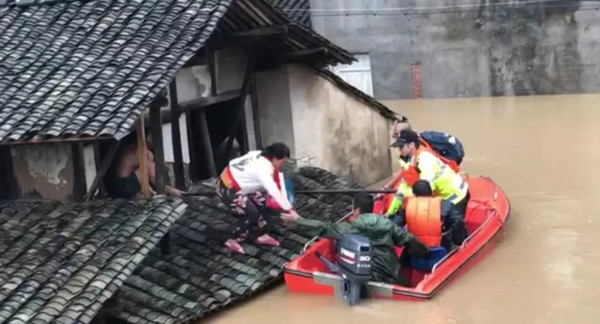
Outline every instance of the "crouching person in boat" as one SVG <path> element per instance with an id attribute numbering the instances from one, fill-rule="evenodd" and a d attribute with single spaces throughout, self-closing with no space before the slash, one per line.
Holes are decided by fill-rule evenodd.
<path id="1" fill-rule="evenodd" d="M 468 201 L 470 197 L 468 184 L 463 178 L 428 149 L 420 145 L 419 137 L 414 131 L 406 130 L 401 132 L 396 141 L 392 146 L 399 148 L 401 157 L 401 174 L 400 181 L 397 187 L 398 191 L 386 214 L 389 217 L 395 217 L 403 204 L 403 199 L 413 196 L 414 185 L 420 180 L 424 180 L 428 183 L 433 194 L 452 204 L 449 211 L 454 219 L 458 217 L 464 220 Z M 461 244 L 465 238 L 454 240 L 454 244 Z"/>
<path id="2" fill-rule="evenodd" d="M 410 282 L 400 273 L 401 264 L 394 246 L 404 246 L 411 255 L 426 257 L 429 253 L 429 248 L 415 236 L 396 225 L 390 220 L 372 213 L 373 209 L 373 197 L 367 194 L 357 194 L 354 199 L 353 204 L 354 208 L 348 222 L 335 223 L 303 218 L 294 213 L 282 213 L 281 217 L 285 224 L 294 224 L 299 231 L 309 236 L 319 236 L 327 238 L 336 239 L 349 234 L 361 235 L 369 239 L 372 253 L 371 264 L 372 272 L 371 276 L 373 281 L 410 286 Z"/>
<path id="3" fill-rule="evenodd" d="M 279 180 L 279 169 L 290 156 L 290 149 L 284 143 L 275 143 L 260 151 L 252 151 L 238 158 L 231 160 L 220 176 L 217 192 L 223 203 L 231 208 L 238 218 L 226 231 L 224 239 L 225 246 L 231 251 L 244 254 L 244 250 L 240 243 L 248 239 L 254 240 L 255 243 L 275 246 L 279 246 L 279 242 L 268 234 L 271 228 L 267 210 L 267 195 L 272 198 L 277 207 L 283 211 L 294 213 L 287 197 L 280 189 Z"/>
<path id="4" fill-rule="evenodd" d="M 405 198 L 405 206 L 403 210 L 397 214 L 393 220 L 397 225 L 402 226 L 407 225 L 408 230 L 431 248 L 442 246 L 449 252 L 456 246 L 461 244 L 467 236 L 467 231 L 463 217 L 449 200 L 444 200 L 440 197 L 434 197 L 430 184 L 424 180 L 420 180 L 413 186 L 412 191 L 414 196 Z"/>

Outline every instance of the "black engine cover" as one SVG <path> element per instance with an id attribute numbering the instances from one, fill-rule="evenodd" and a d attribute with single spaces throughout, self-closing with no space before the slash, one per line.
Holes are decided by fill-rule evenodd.
<path id="1" fill-rule="evenodd" d="M 368 239 L 359 235 L 345 235 L 337 241 L 337 258 L 338 264 L 342 273 L 350 276 L 357 277 L 355 280 L 369 280 L 371 273 L 371 247 Z"/>

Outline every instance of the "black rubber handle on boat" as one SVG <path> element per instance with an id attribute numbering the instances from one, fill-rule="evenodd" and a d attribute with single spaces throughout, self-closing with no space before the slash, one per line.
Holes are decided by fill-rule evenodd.
<path id="1" fill-rule="evenodd" d="M 324 262 L 329 269 L 331 271 L 335 272 L 339 272 L 339 267 L 330 261 L 326 258 L 320 253 L 316 251 L 315 254 L 320 260 Z"/>

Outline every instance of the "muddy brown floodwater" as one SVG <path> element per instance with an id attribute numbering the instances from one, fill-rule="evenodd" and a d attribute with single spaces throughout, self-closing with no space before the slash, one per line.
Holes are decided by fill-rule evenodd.
<path id="1" fill-rule="evenodd" d="M 416 130 L 446 130 L 458 136 L 465 146 L 466 154 L 463 169 L 472 175 L 489 175 L 508 193 L 513 209 L 504 240 L 474 267 L 438 292 L 432 300 L 423 302 L 369 301 L 351 308 L 329 296 L 316 296 L 290 293 L 284 285 L 207 320 L 202 323 L 330 323 L 418 323 L 422 324 L 447 323 L 597 323 L 600 316 L 600 175 L 600 95 L 578 95 L 574 96 L 553 96 L 407 101 L 386 102 L 392 107 L 408 116 Z"/>

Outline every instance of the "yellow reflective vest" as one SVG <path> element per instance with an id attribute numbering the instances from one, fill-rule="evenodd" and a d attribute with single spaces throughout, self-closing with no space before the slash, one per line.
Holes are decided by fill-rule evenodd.
<path id="1" fill-rule="evenodd" d="M 402 170 L 408 170 L 414 165 L 418 171 L 420 180 L 427 180 L 431 186 L 434 196 L 438 196 L 445 200 L 449 201 L 456 204 L 466 197 L 468 190 L 468 184 L 460 175 L 429 151 L 425 150 L 421 150 L 418 154 L 407 161 L 400 159 L 400 162 Z M 404 197 L 409 197 L 413 195 L 411 186 L 401 179 L 396 196 L 389 208 L 387 214 L 395 214 L 402 205 Z"/>

